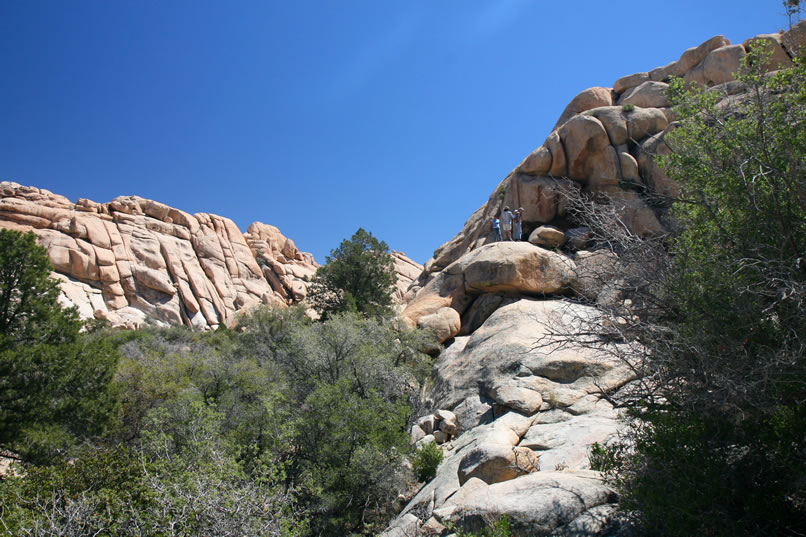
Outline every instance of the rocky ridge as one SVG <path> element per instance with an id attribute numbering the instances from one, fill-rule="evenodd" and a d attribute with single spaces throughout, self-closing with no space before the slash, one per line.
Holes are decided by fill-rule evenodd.
<path id="1" fill-rule="evenodd" d="M 752 41 L 762 44 L 770 54 L 766 69 L 770 71 L 791 65 L 791 58 L 806 47 L 806 21 L 785 33 L 759 35 L 735 46 L 719 35 L 685 51 L 678 60 L 653 70 L 620 77 L 612 86 L 585 89 L 568 104 L 547 139 L 502 180 L 454 238 L 438 248 L 407 293 L 408 304 L 400 316 L 410 325 L 431 329 L 446 346 L 435 365 L 434 407 L 455 417 L 456 438 L 425 436 L 419 420 L 412 430 L 413 442 L 437 441 L 445 455 L 435 478 L 417 491 L 383 535 L 389 537 L 450 534 L 452 525 L 474 530 L 505 514 L 510 518 L 513 535 L 612 535 L 619 531 L 614 516 L 616 495 L 591 468 L 589 449 L 595 443 L 606 445 L 624 426 L 615 403 L 635 379 L 634 367 L 620 359 L 619 343 L 592 345 L 569 336 L 583 323 L 614 323 L 596 308 L 564 297 L 581 296 L 592 302 L 622 303 L 598 275 L 615 272 L 617 258 L 607 250 L 596 250 L 586 229 L 577 228 L 566 212 L 568 187 L 598 196 L 606 194 L 624 224 L 637 236 L 654 236 L 664 233 L 664 213 L 677 187 L 654 162 L 655 155 L 670 151 L 663 139 L 676 120 L 664 92 L 672 75 L 730 98 L 744 90 L 733 78 Z M 488 221 L 505 206 L 523 207 L 524 242 L 494 242 Z"/>
<path id="2" fill-rule="evenodd" d="M 159 324 L 178 324 L 205 329 L 233 320 L 238 312 L 261 303 L 283 307 L 305 300 L 309 280 L 318 267 L 312 255 L 301 251 L 274 226 L 255 222 L 243 234 L 229 218 L 206 213 L 190 214 L 155 201 L 133 196 L 121 196 L 105 204 L 81 198 L 76 203 L 46 190 L 3 181 L 0 185 L 0 227 L 36 233 L 39 244 L 46 248 L 62 290 L 61 300 L 64 305 L 77 307 L 82 318 L 106 319 L 114 326 L 134 328 L 147 321 Z M 396 298 L 401 301 L 406 289 L 421 271 L 422 267 L 399 252 L 393 252 L 393 259 L 399 278 Z"/>

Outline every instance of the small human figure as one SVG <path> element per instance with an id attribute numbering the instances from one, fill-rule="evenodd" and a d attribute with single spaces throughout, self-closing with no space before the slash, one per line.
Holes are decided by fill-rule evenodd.
<path id="1" fill-rule="evenodd" d="M 496 214 L 491 218 L 491 222 L 492 230 L 497 241 L 501 241 L 502 239 L 499 221 L 498 215 Z"/>
<path id="2" fill-rule="evenodd" d="M 514 216 L 509 207 L 510 206 L 505 206 L 502 214 L 501 221 L 502 235 L 504 241 L 512 241 L 512 223 Z"/>
<path id="3" fill-rule="evenodd" d="M 522 237 L 522 215 L 524 210 L 522 207 L 514 210 L 514 221 L 513 219 L 514 227 L 514 241 L 521 241 Z"/>

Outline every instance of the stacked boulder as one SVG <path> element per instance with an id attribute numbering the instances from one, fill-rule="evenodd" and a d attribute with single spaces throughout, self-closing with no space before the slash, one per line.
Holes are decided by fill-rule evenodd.
<path id="1" fill-rule="evenodd" d="M 420 446 L 427 443 L 434 442 L 441 445 L 449 441 L 456 436 L 458 429 L 457 420 L 454 413 L 446 410 L 438 410 L 434 413 L 422 417 L 411 427 L 411 439 L 413 444 Z"/>
<path id="2" fill-rule="evenodd" d="M 83 198 L 72 204 L 67 198 L 48 191 L 3 181 L 0 185 L 0 227 L 36 233 L 39 244 L 46 248 L 62 290 L 61 301 L 65 306 L 76 306 L 82 319 L 107 319 L 112 326 L 134 328 L 147 321 L 159 324 L 179 324 L 206 329 L 234 320 L 237 312 L 262 304 L 284 307 L 304 300 L 310 280 L 318 267 L 311 254 L 302 252 L 275 227 L 257 222 L 250 225 L 246 233 L 242 233 L 231 219 L 207 213 L 190 214 L 155 201 L 133 196 L 121 196 L 108 203 L 97 203 Z M 395 253 L 395 265 L 405 268 L 400 286 L 408 286 L 422 268 L 402 254 Z"/>
<path id="3" fill-rule="evenodd" d="M 608 445 L 625 426 L 616 401 L 629 397 L 637 366 L 627 360 L 626 343 L 579 340 L 585 327 L 618 325 L 622 317 L 609 318 L 595 307 L 583 305 L 577 297 L 616 306 L 630 316 L 630 299 L 620 296 L 612 282 L 621 276 L 617 257 L 606 248 L 596 249 L 590 230 L 578 227 L 568 210 L 568 188 L 588 194 L 589 200 L 605 199 L 633 234 L 648 237 L 664 234 L 664 212 L 678 188 L 655 163 L 654 156 L 670 151 L 663 139 L 676 120 L 665 93 L 672 75 L 728 97 L 744 90 L 733 78 L 752 43 L 762 44 L 770 55 L 765 68 L 770 71 L 791 65 L 793 56 L 806 48 L 806 21 L 786 33 L 761 35 L 734 46 L 720 35 L 684 52 L 677 61 L 652 70 L 621 77 L 612 86 L 586 89 L 571 101 L 544 142 L 509 173 L 453 239 L 439 247 L 407 294 L 408 304 L 401 316 L 410 325 L 430 329 L 445 347 L 436 361 L 435 407 L 449 410 L 456 417 L 457 437 L 441 445 L 445 456 L 433 480 L 423 485 L 386 531 L 383 536 L 448 535 L 452 526 L 474 531 L 505 514 L 510 519 L 512 535 L 612 535 L 618 532 L 614 492 L 590 465 L 591 445 Z M 523 208 L 523 229 L 527 242 L 493 242 L 489 220 L 505 206 Z M 414 427 L 412 440 L 418 440 L 421 431 Z"/>
<path id="4" fill-rule="evenodd" d="M 512 252 L 477 254 L 507 260 L 507 271 L 521 276 L 507 276 L 508 283 L 459 282 L 459 272 L 476 262 L 466 258 L 494 240 L 490 230 L 489 220 L 506 206 L 523 208 L 522 221 L 524 235 L 531 244 L 548 251 L 518 250 L 517 256 L 529 255 L 541 258 L 540 269 L 569 264 L 551 255 L 550 251 L 561 248 L 572 251 L 584 250 L 587 246 L 584 229 L 577 229 L 567 213 L 569 188 L 606 196 L 617 209 L 621 220 L 633 233 L 647 238 L 665 233 L 664 215 L 671 199 L 678 194 L 677 187 L 655 163 L 655 155 L 670 153 L 663 137 L 674 125 L 674 115 L 666 95 L 669 79 L 675 77 L 727 95 L 742 91 L 734 76 L 750 46 L 761 44 L 769 55 L 765 68 L 769 71 L 792 65 L 791 56 L 806 43 L 806 24 L 802 22 L 783 34 L 762 34 L 735 46 L 722 36 L 716 36 L 684 52 L 678 60 L 658 68 L 621 77 L 610 87 L 591 87 L 572 99 L 542 145 L 533 151 L 495 187 L 487 202 L 471 215 L 460 232 L 449 241 L 438 248 L 407 295 L 409 305 L 402 314 L 410 325 L 432 328 L 441 342 L 473 330 L 464 324 L 476 315 L 465 313 L 475 301 L 482 300 L 485 311 L 489 310 L 491 300 L 483 295 L 492 292 L 522 293 L 529 295 L 564 292 L 546 285 L 543 277 L 538 285 L 526 281 L 528 260 L 513 261 Z M 491 259 L 471 268 L 473 274 L 490 268 Z"/>

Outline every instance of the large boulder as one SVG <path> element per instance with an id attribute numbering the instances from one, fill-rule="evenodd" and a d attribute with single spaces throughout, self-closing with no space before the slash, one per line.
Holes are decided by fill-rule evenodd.
<path id="1" fill-rule="evenodd" d="M 729 45 L 715 49 L 708 54 L 703 61 L 703 77 L 708 81 L 708 85 L 713 85 L 720 84 L 735 79 L 735 73 L 739 70 L 741 63 L 741 59 L 747 54 L 743 45 Z"/>
<path id="2" fill-rule="evenodd" d="M 590 109 L 605 106 L 613 105 L 613 92 L 611 88 L 598 87 L 594 87 L 585 90 L 574 97 L 566 107 L 552 130 L 554 130 L 558 128 L 575 115 Z"/>
<path id="3" fill-rule="evenodd" d="M 782 44 L 791 57 L 796 57 L 806 52 L 806 20 L 802 20 L 782 34 Z"/>
<path id="4" fill-rule="evenodd" d="M 566 122 L 560 129 L 560 136 L 565 150 L 568 163 L 568 177 L 578 182 L 592 186 L 613 185 L 618 184 L 620 178 L 618 158 L 615 150 L 611 144 L 606 130 L 603 124 L 594 117 L 586 115 L 577 115 Z"/>
<path id="5" fill-rule="evenodd" d="M 666 93 L 668 88 L 668 84 L 662 82 L 652 81 L 647 81 L 636 87 L 631 89 L 621 96 L 618 102 L 621 105 L 630 105 L 645 108 L 656 108 L 669 107 L 669 102 Z"/>
<path id="6" fill-rule="evenodd" d="M 439 343 L 442 343 L 458 334 L 461 327 L 461 319 L 459 313 L 451 307 L 443 307 L 434 313 L 420 317 L 417 322 L 418 328 L 431 332 Z"/>
<path id="7" fill-rule="evenodd" d="M 448 275 L 461 276 L 466 293 L 482 293 L 513 292 L 525 294 L 555 294 L 567 292 L 573 282 L 574 270 L 573 261 L 564 255 L 540 248 L 526 242 L 499 242 L 489 244 L 470 252 L 445 269 Z"/>
<path id="8" fill-rule="evenodd" d="M 764 71 L 774 71 L 792 66 L 792 61 L 783 46 L 781 34 L 762 34 L 746 40 L 743 44 L 744 48 L 749 51 L 754 47 L 760 48 L 767 57 L 764 67 Z"/>
<path id="9" fill-rule="evenodd" d="M 510 519 L 512 536 L 551 535 L 589 510 L 614 502 L 616 498 L 612 489 L 603 483 L 598 473 L 589 471 L 565 471 L 561 472 L 542 472 L 532 473 L 516 479 L 485 486 L 477 481 L 468 481 L 448 503 L 434 510 L 434 515 L 440 522 L 457 524 L 468 530 L 479 530 L 485 527 L 487 521 L 497 519 L 504 515 Z"/>
<path id="10" fill-rule="evenodd" d="M 537 471 L 538 467 L 538 461 L 536 455 L 528 448 L 514 446 L 507 444 L 498 444 L 487 442 L 469 450 L 461 460 L 458 471 L 460 486 L 472 478 L 477 478 L 488 484 L 497 483 L 510 480 L 522 475 Z"/>

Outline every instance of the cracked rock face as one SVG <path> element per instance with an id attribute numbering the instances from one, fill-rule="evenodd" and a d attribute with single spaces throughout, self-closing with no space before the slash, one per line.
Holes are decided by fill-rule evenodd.
<path id="1" fill-rule="evenodd" d="M 633 368 L 616 358 L 620 354 L 616 344 L 594 347 L 573 339 L 579 321 L 598 322 L 598 310 L 562 299 L 568 294 L 605 304 L 618 299 L 612 292 L 613 281 L 602 281 L 603 275 L 617 279 L 619 258 L 605 250 L 590 250 L 590 230 L 578 226 L 566 211 L 568 188 L 611 199 L 623 224 L 637 235 L 648 237 L 664 234 L 662 199 L 676 196 L 677 187 L 656 163 L 653 156 L 671 152 L 664 139 L 676 120 L 665 93 L 672 75 L 734 99 L 745 90 L 733 77 L 751 43 L 761 44 L 770 55 L 767 71 L 791 65 L 791 57 L 806 46 L 805 20 L 786 33 L 759 35 L 735 46 L 719 35 L 683 52 L 679 59 L 665 66 L 621 77 L 611 86 L 585 89 L 571 101 L 546 139 L 494 188 L 487 201 L 469 217 L 460 233 L 436 250 L 408 291 L 408 304 L 400 316 L 412 326 L 439 318 L 451 318 L 451 327 L 440 332 L 440 341 L 446 344 L 435 365 L 437 378 L 434 405 L 455 413 L 458 437 L 440 445 L 446 455 L 434 479 L 423 486 L 383 535 L 408 536 L 455 525 L 474 531 L 505 513 L 511 520 L 513 535 L 602 535 L 611 530 L 615 496 L 590 467 L 589 452 L 592 443 L 607 444 L 624 426 L 613 403 L 635 378 Z M 489 220 L 506 206 L 521 209 L 524 242 L 494 242 Z"/>
<path id="2" fill-rule="evenodd" d="M 637 185 L 637 191 L 645 193 L 630 200 L 630 210 L 640 216 L 631 218 L 629 225 L 639 235 L 655 235 L 664 231 L 644 197 L 664 196 L 674 193 L 675 188 L 658 167 L 648 164 L 646 154 L 654 154 L 656 141 L 645 143 L 651 137 L 661 138 L 673 119 L 665 91 L 670 76 L 681 77 L 691 83 L 718 90 L 722 84 L 730 84 L 742 58 L 753 43 L 762 45 L 770 55 L 766 69 L 772 70 L 791 65 L 791 58 L 806 40 L 806 25 L 803 21 L 785 33 L 763 34 L 734 45 L 722 36 L 716 36 L 683 52 L 678 60 L 662 67 L 621 77 L 610 87 L 595 87 L 584 90 L 572 99 L 543 143 L 533 151 L 496 186 L 489 198 L 467 221 L 461 231 L 452 239 L 438 248 L 425 266 L 428 274 L 439 272 L 468 252 L 492 241 L 489 219 L 505 206 L 524 208 L 523 229 L 525 238 L 540 225 L 555 223 L 563 230 L 564 203 L 555 186 L 558 179 L 568 178 L 590 192 L 611 192 L 613 186 L 626 182 Z"/>
<path id="3" fill-rule="evenodd" d="M 311 254 L 302 252 L 275 227 L 255 221 L 243 234 L 230 219 L 206 213 L 189 214 L 161 203 L 133 196 L 123 196 L 105 204 L 80 198 L 76 203 L 43 189 L 3 181 L 0 185 L 0 227 L 36 233 L 39 244 L 46 248 L 62 290 L 60 301 L 64 306 L 76 306 L 82 318 L 104 318 L 117 327 L 134 328 L 147 321 L 162 324 L 180 324 L 205 329 L 233 320 L 237 312 L 261 304 L 283 307 L 305 300 L 309 280 L 318 267 Z M 393 258 L 399 277 L 397 299 L 402 302 L 405 290 L 423 268 L 402 254 L 395 252 Z"/>
<path id="4" fill-rule="evenodd" d="M 588 451 L 593 443 L 605 444 L 620 431 L 619 414 L 610 402 L 612 396 L 634 379 L 633 370 L 617 358 L 618 345 L 594 349 L 567 338 L 581 322 L 597 321 L 598 310 L 560 299 L 519 298 L 498 308 L 469 336 L 457 337 L 440 356 L 435 366 L 437 391 L 434 404 L 455 414 L 459 437 L 442 445 L 445 456 L 435 479 L 423 486 L 384 535 L 404 535 L 402 527 L 418 528 L 432 518 L 443 525 L 458 524 L 468 529 L 479 529 L 482 522 L 506 514 L 512 522 L 514 535 L 550 535 L 581 527 L 606 527 L 613 509 L 614 493 L 589 466 Z"/>

